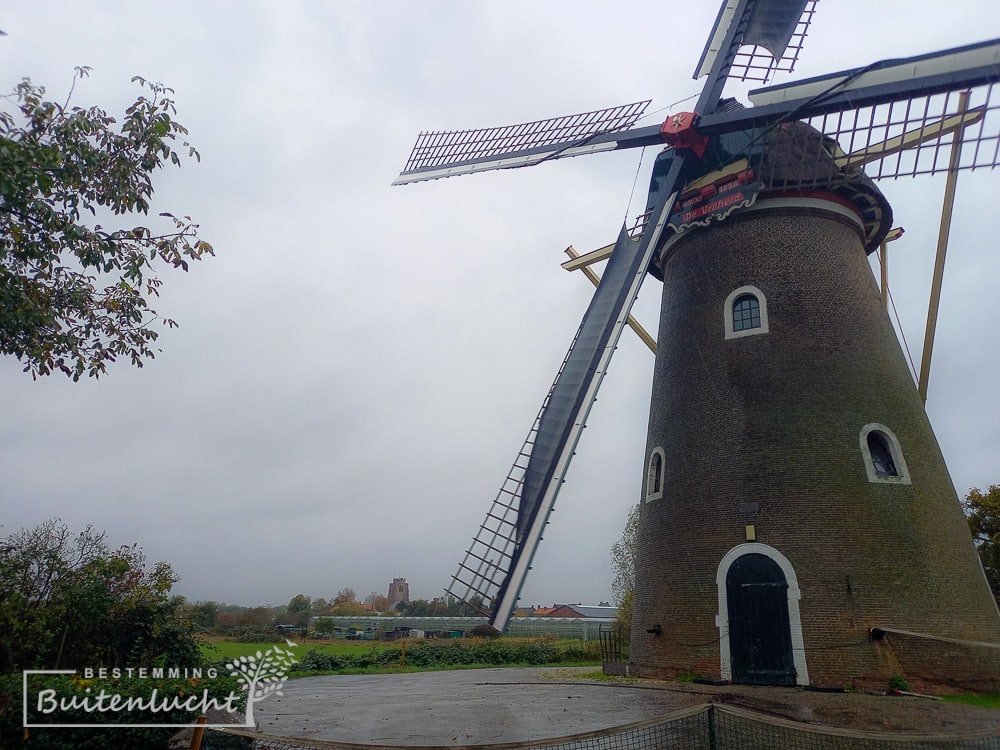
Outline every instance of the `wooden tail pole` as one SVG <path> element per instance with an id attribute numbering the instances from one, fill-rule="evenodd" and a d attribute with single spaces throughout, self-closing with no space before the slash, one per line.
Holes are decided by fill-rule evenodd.
<path id="1" fill-rule="evenodd" d="M 936 256 L 932 282 L 918 385 L 918 392 L 923 402 L 926 403 L 930 367 L 940 301 L 943 274 L 956 190 L 962 143 L 963 129 L 957 129 L 954 134 L 946 183 L 942 214 L 939 231 Z M 970 91 L 962 91 L 959 97 L 958 112 L 959 116 L 964 115 L 968 108 Z"/>

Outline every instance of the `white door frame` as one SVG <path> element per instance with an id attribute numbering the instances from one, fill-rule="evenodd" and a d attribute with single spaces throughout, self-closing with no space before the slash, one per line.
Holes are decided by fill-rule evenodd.
<path id="1" fill-rule="evenodd" d="M 722 559 L 719 565 L 717 575 L 718 599 L 718 612 L 716 624 L 720 632 L 720 647 L 721 677 L 725 680 L 732 680 L 732 667 L 729 632 L 728 598 L 726 584 L 727 576 L 730 568 L 737 559 L 748 554 L 761 554 L 773 560 L 781 569 L 788 585 L 787 589 L 789 622 L 792 646 L 793 663 L 796 673 L 796 683 L 803 686 L 810 685 L 809 681 L 803 637 L 800 618 L 799 601 L 801 595 L 794 569 L 788 559 L 776 549 L 762 543 L 745 543 L 732 548 Z"/>

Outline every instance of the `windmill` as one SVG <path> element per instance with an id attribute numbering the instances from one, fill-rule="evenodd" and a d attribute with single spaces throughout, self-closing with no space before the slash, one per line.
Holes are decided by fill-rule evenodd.
<path id="1" fill-rule="evenodd" d="M 946 468 L 871 278 L 865 255 L 877 250 L 891 228 L 892 211 L 872 180 L 996 166 L 1000 144 L 992 87 L 1000 78 L 1000 39 L 752 91 L 749 108 L 722 96 L 728 78 L 768 81 L 776 71 L 792 71 L 814 11 L 815 0 L 726 0 L 695 70 L 706 82 L 692 112 L 671 113 L 662 124 L 639 126 L 649 101 L 495 129 L 421 133 L 397 184 L 541 163 L 560 158 L 637 147 L 662 146 L 653 166 L 646 210 L 634 228 L 621 227 L 597 290 L 527 437 L 447 591 L 482 611 L 502 630 L 511 615 L 588 414 L 639 288 L 648 273 L 664 283 L 641 512 L 632 660 L 636 673 L 658 677 L 691 672 L 740 681 L 785 684 L 846 681 L 880 672 L 888 657 L 872 636 L 890 634 L 898 649 L 935 642 L 960 650 L 972 643 L 1000 645 L 1000 616 L 987 591 Z M 969 674 L 995 672 L 1000 656 L 973 652 Z"/>

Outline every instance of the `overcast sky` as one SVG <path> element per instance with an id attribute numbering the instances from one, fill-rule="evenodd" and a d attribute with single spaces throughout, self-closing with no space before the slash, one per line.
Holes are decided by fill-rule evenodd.
<path id="1" fill-rule="evenodd" d="M 7 92 L 26 75 L 62 101 L 78 64 L 94 70 L 76 89 L 74 103 L 120 113 L 140 92 L 129 80 L 135 73 L 175 88 L 178 116 L 203 158 L 160 174 L 153 210 L 191 215 L 218 254 L 182 273 L 167 269 L 157 310 L 181 323 L 158 339 L 163 352 L 139 371 L 122 362 L 100 380 L 74 383 L 59 375 L 33 382 L 14 358 L 0 359 L 0 521 L 4 535 L 58 515 L 75 530 L 92 523 L 116 544 L 141 543 L 150 560 L 168 560 L 182 578 L 175 591 L 190 597 L 250 605 L 286 603 L 296 592 L 329 598 L 342 588 L 385 593 L 392 577 L 406 577 L 413 599 L 441 594 L 522 444 L 592 293 L 588 281 L 559 267 L 567 244 L 584 252 L 613 241 L 621 222 L 642 209 L 653 152 L 623 152 L 391 188 L 419 131 L 502 125 L 654 98 L 649 110 L 672 110 L 702 87 L 690 78 L 717 12 L 716 3 L 414 0 L 302 2 L 99 2 L 7 3 L 0 18 L 0 88 Z M 961 177 L 927 407 L 959 493 L 1000 482 L 997 371 L 1000 174 L 984 170 Z M 653 356 L 627 331 L 591 416 L 522 597 L 524 605 L 611 599 L 610 549 L 640 491 Z M 973 0 L 934 3 L 903 0 L 820 2 L 795 79 L 1000 36 L 1000 5 Z M 944 180 L 939 177 L 880 183 L 907 235 L 892 246 L 891 283 L 911 351 L 919 358 Z M 635 314 L 655 332 L 660 286 L 648 279 Z"/>

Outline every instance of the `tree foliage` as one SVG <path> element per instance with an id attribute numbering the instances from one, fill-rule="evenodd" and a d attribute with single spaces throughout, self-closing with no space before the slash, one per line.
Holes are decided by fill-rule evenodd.
<path id="1" fill-rule="evenodd" d="M 1000 485 L 990 485 L 985 494 L 975 487 L 970 490 L 963 503 L 970 529 L 994 597 L 1000 601 Z"/>
<path id="2" fill-rule="evenodd" d="M 346 603 L 353 603 L 357 602 L 356 592 L 347 586 L 339 591 L 331 603 L 331 606 L 335 606 Z"/>
<path id="3" fill-rule="evenodd" d="M 633 614 L 634 590 L 630 590 L 625 593 L 620 602 L 616 613 L 615 622 L 618 629 L 626 646 L 630 644 Z"/>
<path id="4" fill-rule="evenodd" d="M 198 665 L 202 658 L 189 622 L 182 616 L 183 598 L 169 596 L 177 577 L 167 563 L 158 563 L 147 571 L 143 550 L 137 546 L 110 549 L 103 535 L 89 527 L 75 536 L 64 523 L 54 518 L 32 529 L 15 532 L 0 543 L 0 673 L 36 668 L 57 669 L 104 666 L 151 666 L 164 661 L 172 666 Z"/>
<path id="5" fill-rule="evenodd" d="M 612 545 L 611 552 L 612 565 L 614 576 L 612 588 L 616 603 L 620 604 L 627 593 L 633 591 L 635 586 L 636 556 L 640 506 L 637 504 L 630 509 L 621 537 Z"/>
<path id="6" fill-rule="evenodd" d="M 299 626 L 307 626 L 311 612 L 312 602 L 311 598 L 301 593 L 298 593 L 290 599 L 286 608 L 282 624 L 289 624 Z"/>
<path id="7" fill-rule="evenodd" d="M 188 218 L 161 212 L 163 228 L 132 225 L 125 217 L 135 214 L 148 215 L 153 191 L 152 174 L 167 164 L 180 165 L 181 159 L 200 156 L 183 138 L 188 130 L 172 119 L 176 112 L 170 89 L 135 76 L 132 80 L 145 90 L 125 112 L 120 122 L 101 109 L 70 106 L 71 95 L 62 103 L 45 100 L 45 89 L 24 78 L 0 107 L 0 353 L 15 356 L 34 377 L 60 371 L 77 381 L 84 373 L 97 378 L 120 356 L 138 367 L 155 354 L 157 312 L 148 305 L 162 287 L 158 272 L 164 265 L 187 270 L 189 261 L 214 252 L 209 244 L 197 238 L 197 226 Z M 78 68 L 76 79 L 87 76 L 88 68 Z M 162 319 L 162 325 L 177 326 L 173 320 Z"/>
<path id="8" fill-rule="evenodd" d="M 328 610 L 328 614 L 336 616 L 358 616 L 368 614 L 368 612 L 361 603 L 355 600 L 341 602 L 332 606 Z"/>
<path id="9" fill-rule="evenodd" d="M 389 604 L 387 596 L 378 592 L 371 592 L 365 597 L 364 602 L 372 606 L 376 612 L 382 613 L 389 611 Z"/>
<path id="10" fill-rule="evenodd" d="M 329 605 L 328 614 L 342 616 L 357 616 L 367 613 L 362 605 L 357 599 L 355 591 L 347 587 L 340 590 Z"/>
<path id="11" fill-rule="evenodd" d="M 265 628 L 274 624 L 276 617 L 275 609 L 263 606 L 248 607 L 237 605 L 221 604 L 217 618 L 218 628 L 223 632 L 238 628 Z"/>
<path id="12" fill-rule="evenodd" d="M 611 546 L 611 557 L 614 576 L 612 586 L 612 591 L 617 605 L 616 624 L 626 643 L 630 640 L 632 612 L 636 573 L 636 557 L 640 509 L 640 505 L 636 504 L 629 511 L 621 537 Z"/>
<path id="13" fill-rule="evenodd" d="M 219 603 L 211 600 L 199 601 L 192 603 L 181 597 L 179 611 L 197 632 L 203 633 L 213 632 L 217 626 L 220 609 Z"/>

